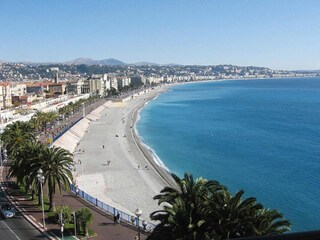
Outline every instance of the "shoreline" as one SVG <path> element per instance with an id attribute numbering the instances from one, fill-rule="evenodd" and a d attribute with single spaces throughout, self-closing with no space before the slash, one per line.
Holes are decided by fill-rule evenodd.
<path id="1" fill-rule="evenodd" d="M 158 164 L 153 155 L 152 151 L 144 144 L 136 131 L 135 126 L 139 116 L 139 112 L 148 102 L 153 100 L 160 94 L 168 90 L 171 85 L 162 85 L 150 91 L 137 93 L 133 98 L 127 98 L 122 101 L 108 102 L 94 110 L 62 136 L 54 145 L 63 147 L 74 153 L 75 170 L 74 175 L 75 182 L 80 189 L 104 202 L 109 205 L 132 216 L 135 209 L 139 208 L 143 210 L 142 219 L 152 222 L 149 217 L 151 212 L 161 209 L 153 198 L 156 195 L 166 186 L 174 186 L 174 181 L 170 172 Z"/>
<path id="2" fill-rule="evenodd" d="M 165 86 L 165 90 L 162 91 L 152 98 L 149 99 L 142 104 L 142 106 L 139 106 L 138 109 L 134 110 L 132 114 L 132 119 L 133 127 L 131 128 L 131 132 L 133 140 L 137 146 L 138 148 L 144 156 L 160 175 L 168 186 L 174 187 L 176 185 L 171 175 L 170 171 L 161 160 L 158 156 L 156 156 L 152 149 L 145 143 L 143 141 L 137 132 L 136 126 L 140 112 L 145 107 L 147 103 L 154 100 L 161 94 L 168 91 L 168 86 Z M 156 160 L 157 157 L 160 160 Z"/>

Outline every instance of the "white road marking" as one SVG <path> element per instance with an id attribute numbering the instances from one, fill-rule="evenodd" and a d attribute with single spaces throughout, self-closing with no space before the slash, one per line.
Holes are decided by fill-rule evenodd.
<path id="1" fill-rule="evenodd" d="M 18 240 L 21 240 L 15 233 L 5 222 L 6 221 L 2 221 L 12 233 Z"/>
<path id="2" fill-rule="evenodd" d="M 34 220 L 37 220 L 31 215 L 28 216 L 30 217 Z"/>
<path id="3" fill-rule="evenodd" d="M 43 229 L 43 224 L 38 222 L 35 223 Z"/>

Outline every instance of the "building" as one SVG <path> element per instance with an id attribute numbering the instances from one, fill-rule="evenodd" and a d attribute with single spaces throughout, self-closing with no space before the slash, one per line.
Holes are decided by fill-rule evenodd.
<path id="1" fill-rule="evenodd" d="M 77 85 L 77 89 L 78 95 L 83 94 L 91 93 L 90 92 L 90 88 L 89 81 L 88 79 L 80 79 L 79 81 L 78 79 Z"/>
<path id="2" fill-rule="evenodd" d="M 12 102 L 11 89 L 10 84 L 5 82 L 0 82 L 0 108 L 3 109 L 8 108 L 12 106 Z"/>
<path id="3" fill-rule="evenodd" d="M 26 90 L 27 94 L 32 94 L 43 95 L 44 93 L 45 87 L 44 89 L 43 83 L 27 83 L 26 86 Z"/>
<path id="4" fill-rule="evenodd" d="M 73 95 L 78 95 L 78 81 L 70 81 L 66 83 L 66 94 Z M 81 95 L 81 92 L 80 93 Z"/>
<path id="5" fill-rule="evenodd" d="M 46 83 L 46 88 L 47 92 L 51 93 L 49 94 L 58 95 L 64 95 L 66 92 L 66 84 L 64 83 L 48 83 L 47 85 Z"/>
<path id="6" fill-rule="evenodd" d="M 129 86 L 131 82 L 131 78 L 124 76 L 120 76 L 122 77 L 117 77 L 117 81 L 118 89 L 124 88 L 125 86 Z"/>
<path id="7" fill-rule="evenodd" d="M 105 94 L 107 89 L 105 83 L 107 78 L 107 74 L 94 74 L 88 79 L 89 81 L 90 93 L 94 94 L 101 95 Z"/>
<path id="8" fill-rule="evenodd" d="M 14 82 L 10 83 L 11 91 L 11 95 L 14 96 L 23 96 L 27 94 L 27 87 L 26 83 L 12 83 Z"/>

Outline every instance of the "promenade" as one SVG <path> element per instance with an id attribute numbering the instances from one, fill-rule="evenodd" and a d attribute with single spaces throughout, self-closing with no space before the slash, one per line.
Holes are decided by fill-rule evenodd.
<path id="1" fill-rule="evenodd" d="M 119 224 L 114 225 L 113 216 L 105 213 L 97 208 L 93 205 L 76 196 L 70 192 L 62 192 L 62 195 L 56 194 L 55 199 L 55 205 L 60 206 L 65 205 L 70 207 L 74 210 L 84 207 L 86 207 L 90 209 L 93 215 L 93 223 L 89 226 L 97 235 L 91 238 L 108 240 L 115 239 L 123 240 L 134 239 L 137 235 L 138 229 L 132 225 L 124 222 L 123 221 Z M 3 185 L 5 192 L 6 190 L 8 200 L 21 212 L 22 216 L 28 220 L 31 224 L 49 239 L 62 239 L 61 229 L 59 224 L 53 223 L 46 222 L 46 229 L 43 228 L 43 220 L 41 208 L 33 205 L 33 203 L 20 194 L 13 184 L 11 184 L 3 180 Z M 82 120 L 88 123 L 88 121 L 94 121 L 96 116 L 96 112 L 102 109 L 100 105 L 103 104 L 109 105 L 105 101 L 101 101 L 86 109 L 86 118 Z M 71 231 L 64 231 L 64 239 L 75 239 L 73 236 L 74 233 L 72 229 Z M 7 166 L 5 166 L 1 169 L 2 179 L 6 179 Z M 69 130 L 57 140 L 63 143 L 63 139 L 73 130 Z M 79 117 L 75 116 L 63 124 L 71 124 Z M 57 132 L 58 128 L 54 129 L 47 133 L 48 135 Z M 146 235 L 142 233 L 141 238 L 142 240 L 146 239 Z M 72 141 L 81 139 L 78 137 L 72 139 Z M 66 145 L 66 149 L 73 151 L 75 149 L 69 149 Z M 69 146 L 70 141 L 64 142 Z"/>
<path id="2" fill-rule="evenodd" d="M 129 225 L 123 222 L 119 224 L 114 225 L 113 218 L 95 207 L 71 193 L 63 191 L 61 195 L 59 194 L 55 194 L 55 206 L 69 206 L 71 209 L 76 210 L 83 207 L 89 208 L 93 215 L 93 223 L 89 226 L 97 235 L 89 239 L 102 240 L 130 240 L 130 239 L 134 240 L 137 235 L 137 228 Z M 62 239 L 60 224 L 49 223 L 46 218 L 46 230 L 43 229 L 43 221 L 41 207 L 36 206 L 17 191 L 13 184 L 9 182 L 9 184 L 5 183 L 3 185 L 6 190 L 9 200 L 21 213 L 29 222 L 49 239 Z M 74 239 L 74 230 L 69 231 L 64 231 L 64 239 Z M 141 234 L 141 240 L 145 240 L 147 235 Z M 5 178 L 5 171 L 1 171 L 3 178 Z"/>
<path id="3" fill-rule="evenodd" d="M 169 185 L 171 179 L 171 175 L 154 161 L 153 154 L 147 148 L 143 147 L 136 135 L 134 125 L 137 113 L 147 102 L 166 90 L 167 88 L 163 87 L 148 91 L 122 101 L 113 102 L 108 105 L 104 104 L 104 108 L 98 108 L 92 112 L 71 129 L 70 135 L 66 134 L 54 144 L 58 146 L 66 147 L 69 151 L 74 151 L 74 158 L 76 170 L 74 173 L 75 181 L 78 188 L 95 198 L 131 216 L 134 216 L 134 211 L 138 208 L 142 210 L 142 218 L 151 224 L 152 222 L 149 217 L 152 212 L 160 209 L 153 197 L 158 194 L 164 187 Z M 77 137 L 79 142 L 75 143 Z M 74 135 L 82 136 L 79 138 Z M 72 146 L 76 146 L 74 150 Z"/>

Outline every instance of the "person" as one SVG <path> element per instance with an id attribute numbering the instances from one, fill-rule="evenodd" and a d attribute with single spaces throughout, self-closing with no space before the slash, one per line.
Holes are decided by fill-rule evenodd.
<path id="1" fill-rule="evenodd" d="M 105 148 L 104 144 L 103 147 L 102 145 L 103 149 Z"/>
<path id="2" fill-rule="evenodd" d="M 138 171 L 140 169 L 140 165 L 138 165 Z"/>
<path id="3" fill-rule="evenodd" d="M 114 226 L 117 222 L 117 217 L 118 216 L 114 215 Z"/>
<path id="4" fill-rule="evenodd" d="M 120 213 L 118 211 L 116 217 L 117 219 L 117 223 L 120 224 Z"/>

